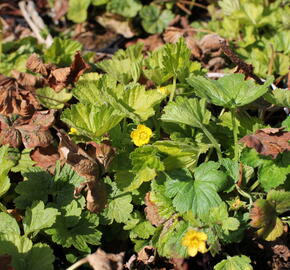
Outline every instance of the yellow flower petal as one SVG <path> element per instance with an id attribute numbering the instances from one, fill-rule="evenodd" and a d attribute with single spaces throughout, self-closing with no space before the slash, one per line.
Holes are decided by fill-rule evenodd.
<path id="1" fill-rule="evenodd" d="M 71 128 L 69 133 L 68 134 L 72 135 L 77 134 L 78 134 L 78 133 L 77 129 L 73 128 Z"/>
<path id="2" fill-rule="evenodd" d="M 198 246 L 198 251 L 202 253 L 206 253 L 207 251 L 206 247 L 206 243 L 204 242 L 200 242 Z"/>
<path id="3" fill-rule="evenodd" d="M 189 249 L 188 247 L 188 252 L 189 256 L 192 256 L 193 257 L 197 255 L 198 249 L 194 247 L 190 247 Z"/>

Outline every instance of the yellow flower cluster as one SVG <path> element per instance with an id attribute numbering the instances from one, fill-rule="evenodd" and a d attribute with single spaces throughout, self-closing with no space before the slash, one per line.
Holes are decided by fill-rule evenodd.
<path id="1" fill-rule="evenodd" d="M 138 125 L 136 129 L 131 132 L 131 135 L 130 135 L 133 141 L 136 146 L 141 146 L 145 144 L 148 144 L 153 134 L 151 129 L 147 127 L 144 125 Z"/>
<path id="2" fill-rule="evenodd" d="M 182 240 L 182 245 L 187 247 L 188 254 L 193 257 L 199 252 L 203 253 L 207 252 L 206 246 L 207 236 L 204 232 L 201 232 L 190 229 L 185 235 Z"/>

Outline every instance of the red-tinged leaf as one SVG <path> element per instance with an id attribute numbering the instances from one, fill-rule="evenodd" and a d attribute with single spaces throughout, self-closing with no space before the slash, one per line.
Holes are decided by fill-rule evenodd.
<path id="1" fill-rule="evenodd" d="M 158 206 L 150 200 L 150 192 L 147 192 L 145 198 L 145 204 L 146 206 L 144 210 L 146 215 L 147 220 L 153 225 L 158 226 L 165 222 L 165 219 L 161 217 L 160 216 L 158 210 Z"/>
<path id="2" fill-rule="evenodd" d="M 36 165 L 50 172 L 54 172 L 56 163 L 60 158 L 60 156 L 56 147 L 51 144 L 52 145 L 50 145 L 46 147 L 37 147 L 32 151 L 30 155 L 32 160 L 36 162 Z"/>
<path id="3" fill-rule="evenodd" d="M 281 153 L 285 151 L 290 151 L 290 146 L 289 142 L 290 138 L 290 132 L 284 131 L 283 128 L 267 128 L 261 129 L 256 131 L 255 134 L 245 136 L 239 141 L 244 143 L 248 148 L 253 148 L 262 155 L 271 157 L 274 159 Z"/>
<path id="4" fill-rule="evenodd" d="M 0 255 L 0 269 L 3 270 L 14 270 L 14 266 L 13 268 L 11 265 L 12 258 L 11 255 L 6 255 L 6 254 L 4 255 Z"/>
<path id="5" fill-rule="evenodd" d="M 71 83 L 75 83 L 79 78 L 86 70 L 90 68 L 90 65 L 87 64 L 82 57 L 79 51 L 77 51 L 74 57 L 74 61 L 72 63 L 70 67 L 71 68 L 71 72 L 69 76 L 69 82 Z"/>

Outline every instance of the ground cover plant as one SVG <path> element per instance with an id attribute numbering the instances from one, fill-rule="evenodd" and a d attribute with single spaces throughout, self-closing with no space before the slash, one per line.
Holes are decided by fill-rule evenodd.
<path id="1" fill-rule="evenodd" d="M 285 1 L 260 1 L 256 0 L 228 1 L 157 1 L 69 1 L 66 13 L 61 14 L 74 23 L 85 23 L 91 13 L 109 12 L 123 16 L 121 20 L 132 23 L 137 17 L 136 25 L 148 33 L 159 33 L 166 29 L 161 45 L 160 36 L 154 35 L 156 48 L 148 49 L 153 36 L 131 41 L 130 45 L 111 54 L 89 50 L 67 33 L 51 38 L 50 34 L 53 30 L 43 28 L 40 36 L 1 42 L 0 86 L 0 269 L 196 269 L 289 269 L 290 153 L 290 107 L 288 42 L 289 24 L 284 12 L 290 8 Z M 180 12 L 194 12 L 195 7 L 207 9 L 210 21 L 194 20 L 189 24 L 190 16 L 176 19 Z M 55 7 L 57 1 L 48 1 L 48 8 Z M 3 17 L 3 36 L 8 35 Z M 22 10 L 30 6 L 19 5 Z"/>

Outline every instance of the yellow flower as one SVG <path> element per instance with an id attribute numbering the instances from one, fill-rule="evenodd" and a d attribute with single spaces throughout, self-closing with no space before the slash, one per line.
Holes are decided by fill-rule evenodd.
<path id="1" fill-rule="evenodd" d="M 158 87 L 157 90 L 158 92 L 164 95 L 169 95 L 170 94 L 170 90 L 166 87 Z"/>
<path id="2" fill-rule="evenodd" d="M 193 257 L 199 252 L 203 253 L 207 252 L 206 246 L 207 236 L 204 232 L 201 232 L 190 229 L 185 235 L 182 240 L 182 245 L 187 247 L 188 254 Z"/>
<path id="3" fill-rule="evenodd" d="M 69 133 L 67 134 L 73 135 L 78 134 L 78 133 L 77 129 L 73 128 L 71 128 Z"/>
<path id="4" fill-rule="evenodd" d="M 131 135 L 130 135 L 133 141 L 136 146 L 141 146 L 145 144 L 149 143 L 150 139 L 152 136 L 153 135 L 152 130 L 144 125 L 138 125 L 136 129 L 131 132 Z"/>

